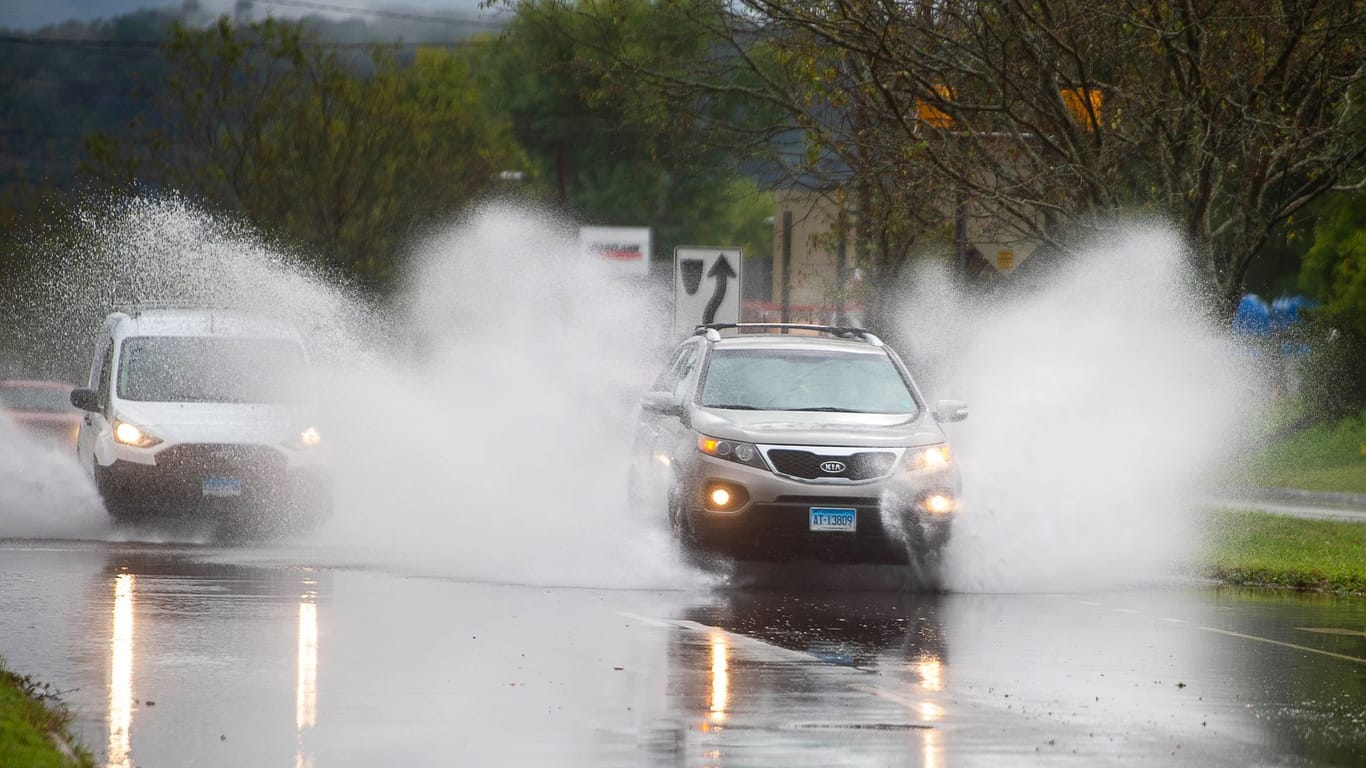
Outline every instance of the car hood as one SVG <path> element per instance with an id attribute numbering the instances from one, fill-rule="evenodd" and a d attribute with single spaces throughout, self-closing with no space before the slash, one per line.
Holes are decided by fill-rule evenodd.
<path id="1" fill-rule="evenodd" d="M 311 425 L 309 408 L 294 405 L 218 403 L 166 403 L 121 401 L 115 409 L 115 417 L 147 429 L 156 436 L 169 442 L 220 443 L 275 443 L 291 439 L 301 430 Z"/>
<path id="2" fill-rule="evenodd" d="M 742 411 L 719 409 L 697 408 L 692 412 L 692 424 L 696 430 L 713 437 L 762 444 L 898 447 L 932 444 L 945 441 L 944 434 L 937 424 L 924 413 L 909 417 L 904 414 L 882 414 L 774 411 Z"/>

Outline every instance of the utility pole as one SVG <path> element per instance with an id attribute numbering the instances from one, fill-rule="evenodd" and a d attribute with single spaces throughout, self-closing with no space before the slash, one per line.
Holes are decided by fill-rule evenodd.
<path id="1" fill-rule="evenodd" d="M 792 255 L 792 235 L 793 227 L 792 214 L 790 210 L 784 210 L 782 218 L 782 251 L 781 286 L 781 322 L 786 323 L 790 322 L 791 261 Z"/>

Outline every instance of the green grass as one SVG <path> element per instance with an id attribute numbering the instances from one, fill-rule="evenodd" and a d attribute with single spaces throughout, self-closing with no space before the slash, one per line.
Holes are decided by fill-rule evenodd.
<path id="1" fill-rule="evenodd" d="M 1256 512 L 1222 511 L 1211 514 L 1205 545 L 1206 575 L 1230 583 L 1366 594 L 1366 523 L 1308 520 Z"/>
<path id="2" fill-rule="evenodd" d="M 1300 431 L 1268 447 L 1254 459 L 1250 467 L 1247 482 L 1256 486 L 1356 493 L 1366 493 L 1366 410 L 1357 416 L 1332 424 L 1321 424 Z"/>
<path id="3" fill-rule="evenodd" d="M 29 678 L 18 675 L 6 669 L 0 658 L 0 766 L 20 768 L 94 768 L 94 760 L 85 749 L 75 748 L 72 756 L 67 755 L 59 748 L 57 738 L 72 743 L 69 736 L 70 714 L 56 699 L 55 693 L 49 685 L 36 683 Z"/>

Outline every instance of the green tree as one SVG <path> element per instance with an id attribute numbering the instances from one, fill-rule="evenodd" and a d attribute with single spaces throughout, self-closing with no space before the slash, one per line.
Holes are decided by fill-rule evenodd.
<path id="1" fill-rule="evenodd" d="M 1317 299 L 1321 305 L 1311 312 L 1313 323 L 1306 380 L 1306 395 L 1317 416 L 1334 419 L 1357 415 L 1366 404 L 1366 209 L 1361 193 L 1334 195 L 1323 206 L 1314 230 L 1314 241 L 1303 261 L 1300 277 L 1300 286 Z"/>
<path id="2" fill-rule="evenodd" d="M 375 46 L 359 54 L 349 47 L 320 44 L 302 24 L 272 19 L 240 28 L 225 17 L 204 30 L 175 25 L 165 51 L 172 73 L 159 109 L 140 134 L 123 140 L 96 133 L 87 140 L 93 173 L 110 182 L 169 188 L 246 217 L 253 224 L 304 247 L 325 263 L 374 287 L 384 287 L 393 276 L 399 252 L 414 231 L 446 217 L 496 187 L 500 172 L 520 169 L 525 161 L 507 123 L 481 96 L 466 60 L 446 50 L 420 48 L 411 64 L 400 62 L 393 47 Z"/>
<path id="3" fill-rule="evenodd" d="M 1301 286 L 1321 301 L 1320 312 L 1333 322 L 1366 337 L 1366 199 L 1361 194 L 1336 196 L 1317 220 L 1313 245 L 1304 258 L 1301 273 Z"/>
<path id="4" fill-rule="evenodd" d="M 631 65 L 684 67 L 705 57 L 710 39 L 676 4 L 631 0 L 593 1 L 531 0 L 515 4 L 516 14 L 497 42 L 483 47 L 479 68 L 492 101 L 511 116 L 517 136 L 534 161 L 537 192 L 580 220 L 603 225 L 648 225 L 654 228 L 656 253 L 669 254 L 675 245 L 733 237 L 740 228 L 755 233 L 754 221 L 740 225 L 732 221 L 738 209 L 755 214 L 753 188 L 742 183 L 735 150 L 717 141 L 714 126 L 736 104 L 728 102 L 673 102 L 661 91 L 643 88 Z M 761 236 L 749 247 L 768 247 L 769 239 Z"/>

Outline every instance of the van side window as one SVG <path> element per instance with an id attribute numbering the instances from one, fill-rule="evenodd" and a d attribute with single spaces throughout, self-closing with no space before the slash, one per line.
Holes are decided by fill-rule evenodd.
<path id="1" fill-rule="evenodd" d="M 102 411 L 106 410 L 109 403 L 110 390 L 111 386 L 112 360 L 115 345 L 108 343 L 105 348 L 100 368 L 99 378 L 96 387 L 98 395 L 97 399 L 99 407 Z"/>

